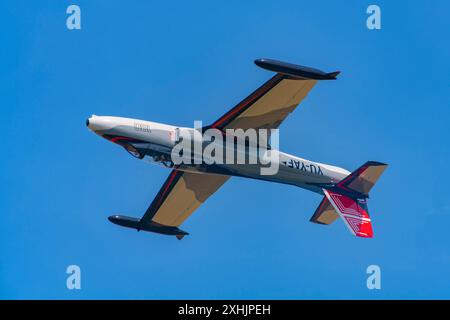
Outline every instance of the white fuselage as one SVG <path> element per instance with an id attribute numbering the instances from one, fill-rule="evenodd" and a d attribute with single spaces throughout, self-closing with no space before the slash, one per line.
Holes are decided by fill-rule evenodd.
<path id="1" fill-rule="evenodd" d="M 232 161 L 218 161 L 205 151 L 201 133 L 192 128 L 174 126 L 148 121 L 117 117 L 101 116 L 92 116 L 87 121 L 87 125 L 91 130 L 105 138 L 122 146 L 135 156 L 142 159 L 146 159 L 180 170 L 200 173 L 215 174 L 221 174 L 245 177 L 294 185 L 317 192 L 322 193 L 322 185 L 334 184 L 346 177 L 350 172 L 342 168 L 321 163 L 311 161 L 276 150 L 271 149 L 262 151 L 251 145 L 244 147 L 244 143 L 238 143 L 227 144 L 223 141 L 216 140 L 208 143 L 217 150 L 222 150 L 224 154 L 233 153 Z M 174 149 L 187 134 L 193 137 L 193 144 L 199 141 L 200 148 L 192 148 L 192 158 L 194 163 L 174 163 L 171 156 Z M 248 163 L 249 154 L 259 154 L 264 163 Z M 248 160 L 244 163 L 236 163 L 236 159 L 240 156 Z M 269 167 L 277 169 L 268 170 Z M 269 174 L 264 173 L 265 168 Z"/>

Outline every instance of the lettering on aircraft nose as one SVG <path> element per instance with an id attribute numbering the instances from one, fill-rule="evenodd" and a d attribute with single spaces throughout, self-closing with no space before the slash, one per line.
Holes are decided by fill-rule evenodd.
<path id="1" fill-rule="evenodd" d="M 150 126 L 149 126 L 145 124 L 135 122 L 134 125 L 134 129 L 137 131 L 149 133 L 151 133 L 151 131 Z"/>
<path id="2" fill-rule="evenodd" d="M 309 171 L 310 172 L 319 175 L 323 175 L 322 168 L 318 165 L 310 164 L 306 164 L 302 161 L 297 161 L 292 159 L 288 161 L 282 161 L 283 164 L 288 167 L 307 172 Z"/>

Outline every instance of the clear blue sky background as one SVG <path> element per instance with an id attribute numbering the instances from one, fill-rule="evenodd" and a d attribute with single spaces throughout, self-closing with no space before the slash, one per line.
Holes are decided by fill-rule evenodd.
<path id="1" fill-rule="evenodd" d="M 254 3 L 239 1 L 174 2 L 126 1 L 10 1 L 0 3 L 0 122 L 2 130 L 0 225 L 0 298 L 276 298 L 370 298 L 450 298 L 450 201 L 447 183 L 450 179 L 449 120 L 450 49 L 448 16 L 450 9 L 448 1 L 374 1 L 382 8 L 382 30 L 370 31 L 366 27 L 368 1 L 259 1 Z M 231 179 L 182 226 L 192 234 L 181 241 L 168 237 L 120 228 L 106 220 L 110 214 L 142 215 L 170 171 L 134 159 L 118 147 L 90 133 L 84 123 L 90 114 L 123 116 L 188 126 L 198 119 L 210 124 L 272 75 L 256 67 L 252 60 L 260 57 L 275 58 L 331 71 L 342 70 L 339 80 L 319 83 L 296 111 L 281 127 L 281 149 L 305 158 L 333 164 L 352 170 L 367 160 L 383 161 L 390 165 L 371 194 L 369 206 L 374 225 L 375 239 L 361 239 L 352 236 L 341 221 L 326 227 L 308 222 L 320 200 L 320 196 L 298 188 L 238 178 Z M 82 31 L 66 30 L 66 7 L 75 2 L 82 9 Z M 66 290 L 66 266 L 77 263 L 82 269 L 82 290 Z M 382 268 L 382 290 L 366 289 L 366 268 L 373 263 Z"/>

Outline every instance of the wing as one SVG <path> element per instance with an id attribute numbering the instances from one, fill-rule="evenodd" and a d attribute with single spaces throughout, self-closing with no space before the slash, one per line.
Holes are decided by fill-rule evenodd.
<path id="1" fill-rule="evenodd" d="M 220 129 L 235 129 L 240 128 L 245 130 L 250 128 L 259 129 L 276 129 L 282 122 L 297 106 L 308 94 L 318 80 L 323 80 L 334 79 L 339 72 L 329 73 L 325 73 L 319 70 L 268 59 L 261 59 L 254 61 L 257 65 L 278 73 L 246 98 L 212 124 L 210 127 Z"/>
<path id="2" fill-rule="evenodd" d="M 250 128 L 259 129 L 272 129 L 277 128 L 290 112 L 292 112 L 296 107 L 306 96 L 316 82 L 316 80 L 289 79 L 287 75 L 277 74 L 259 88 L 229 111 L 212 124 L 211 127 L 223 130 L 226 129 L 235 129 L 240 128 L 245 130 Z"/>
<path id="3" fill-rule="evenodd" d="M 176 227 L 180 225 L 211 195 L 223 184 L 229 179 L 229 176 L 208 174 L 193 173 L 173 170 L 165 182 L 162 187 L 140 221 L 149 224 L 157 224 L 172 227 Z"/>

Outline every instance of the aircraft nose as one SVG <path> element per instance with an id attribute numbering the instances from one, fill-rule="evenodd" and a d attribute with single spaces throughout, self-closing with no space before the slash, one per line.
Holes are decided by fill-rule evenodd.
<path id="1" fill-rule="evenodd" d="M 94 127 L 95 123 L 94 118 L 93 120 L 93 116 L 91 116 L 87 118 L 86 121 L 86 126 L 90 129 L 94 131 L 95 131 L 93 127 Z"/>
<path id="2" fill-rule="evenodd" d="M 118 124 L 115 121 L 109 117 L 105 117 L 93 115 L 92 116 L 87 118 L 86 121 L 86 126 L 91 130 L 95 132 L 101 131 L 108 130 L 112 128 Z"/>
<path id="3" fill-rule="evenodd" d="M 95 119 L 93 118 L 96 116 L 91 116 L 86 119 L 86 124 L 87 128 L 95 132 L 98 128 L 97 123 L 98 121 Z"/>

